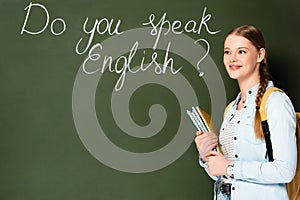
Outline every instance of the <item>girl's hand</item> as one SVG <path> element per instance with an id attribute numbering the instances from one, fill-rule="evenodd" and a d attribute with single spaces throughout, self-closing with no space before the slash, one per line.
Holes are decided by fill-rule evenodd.
<path id="1" fill-rule="evenodd" d="M 196 136 L 194 140 L 198 151 L 202 160 L 205 162 L 207 162 L 207 156 L 209 156 L 212 149 L 216 147 L 218 143 L 218 137 L 213 133 L 208 132 L 204 132 L 198 131 L 197 133 L 196 131 Z"/>
<path id="2" fill-rule="evenodd" d="M 221 176 L 226 175 L 226 169 L 230 162 L 222 153 L 214 151 L 210 151 L 210 155 L 207 158 L 207 166 L 209 173 L 213 176 Z"/>

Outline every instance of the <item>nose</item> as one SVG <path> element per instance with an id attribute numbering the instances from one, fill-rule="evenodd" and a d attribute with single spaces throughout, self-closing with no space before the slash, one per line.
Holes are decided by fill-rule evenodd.
<path id="1" fill-rule="evenodd" d="M 236 57 L 235 53 L 232 53 L 230 56 L 229 61 L 231 62 L 235 62 L 237 60 Z"/>

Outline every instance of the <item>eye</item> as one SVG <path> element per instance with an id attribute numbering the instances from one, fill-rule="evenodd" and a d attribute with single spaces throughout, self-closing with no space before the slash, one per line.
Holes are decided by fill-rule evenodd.
<path id="1" fill-rule="evenodd" d="M 246 51 L 244 50 L 239 50 L 239 52 L 238 50 L 239 54 L 246 54 Z"/>
<path id="2" fill-rule="evenodd" d="M 230 51 L 229 50 L 225 50 L 224 53 L 224 54 L 229 55 L 230 53 Z"/>

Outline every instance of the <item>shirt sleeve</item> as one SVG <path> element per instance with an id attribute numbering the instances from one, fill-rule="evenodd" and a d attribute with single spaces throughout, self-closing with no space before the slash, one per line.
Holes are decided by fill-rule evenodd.
<path id="1" fill-rule="evenodd" d="M 274 160 L 273 162 L 263 161 L 235 161 L 234 173 L 235 179 L 239 179 L 251 182 L 267 184 L 283 183 L 287 183 L 291 181 L 295 174 L 297 162 L 297 157 L 296 136 L 295 132 L 296 128 L 296 118 L 293 106 L 290 100 L 286 94 L 279 92 L 273 92 L 269 97 L 267 101 L 267 113 L 269 128 L 271 134 L 271 138 Z"/>

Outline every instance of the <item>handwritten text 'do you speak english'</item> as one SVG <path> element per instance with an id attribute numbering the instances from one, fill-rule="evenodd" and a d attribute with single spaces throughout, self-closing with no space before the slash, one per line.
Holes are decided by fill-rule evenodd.
<path id="1" fill-rule="evenodd" d="M 120 76 L 115 86 L 116 91 L 120 90 L 123 86 L 125 79 L 127 73 L 136 73 L 140 71 L 145 71 L 154 67 L 154 74 L 165 74 L 168 68 L 172 74 L 177 74 L 183 67 L 174 67 L 174 59 L 170 57 L 169 52 L 172 52 L 171 45 L 177 41 L 168 41 L 165 50 L 163 62 L 161 65 L 159 61 L 158 56 L 157 46 L 162 38 L 170 34 L 180 35 L 181 34 L 193 34 L 200 35 L 204 30 L 210 35 L 215 35 L 221 31 L 211 31 L 208 24 L 211 18 L 211 14 L 206 13 L 207 8 L 205 7 L 202 13 L 202 17 L 197 21 L 192 19 L 184 23 L 179 19 L 172 21 L 168 19 L 166 11 L 159 19 L 154 13 L 150 14 L 147 21 L 142 23 L 142 26 L 150 27 L 150 36 L 154 37 L 154 41 L 152 48 L 154 51 L 151 56 L 150 61 L 146 65 L 145 56 L 145 49 L 143 57 L 137 56 L 137 51 L 139 46 L 143 46 L 143 41 L 133 41 L 132 47 L 126 47 L 120 46 L 117 48 L 126 48 L 126 52 L 130 51 L 127 57 L 123 55 L 115 58 L 111 55 L 103 55 L 99 52 L 103 51 L 105 47 L 99 42 L 95 42 L 93 38 L 97 35 L 102 36 L 107 35 L 117 37 L 125 33 L 121 30 L 122 20 L 104 17 L 105 18 L 91 20 L 87 16 L 82 27 L 85 36 L 81 37 L 77 42 L 75 48 L 76 55 L 81 55 L 88 54 L 83 63 L 83 72 L 89 75 L 97 73 L 103 73 L 107 69 L 111 72 L 120 75 Z M 50 32 L 57 37 L 61 35 L 67 31 L 67 24 L 62 17 L 55 18 L 51 21 L 50 14 L 46 6 L 39 3 L 31 3 L 24 9 L 27 11 L 21 31 L 21 36 L 25 33 L 31 35 L 37 35 L 41 34 L 50 26 Z M 32 20 L 31 13 L 32 9 L 37 10 L 45 16 L 44 25 L 37 30 L 35 26 L 33 31 L 30 23 L 28 21 Z M 209 42 L 203 38 L 195 40 L 193 45 L 196 43 L 203 42 L 206 47 L 206 54 L 200 58 L 197 63 L 197 69 L 200 70 L 199 66 L 203 59 L 209 54 L 210 46 Z M 132 61 L 134 57 L 140 58 L 139 67 L 132 67 Z M 55 30 L 55 27 L 61 27 L 61 30 Z M 39 19 L 41 22 L 43 19 Z"/>

